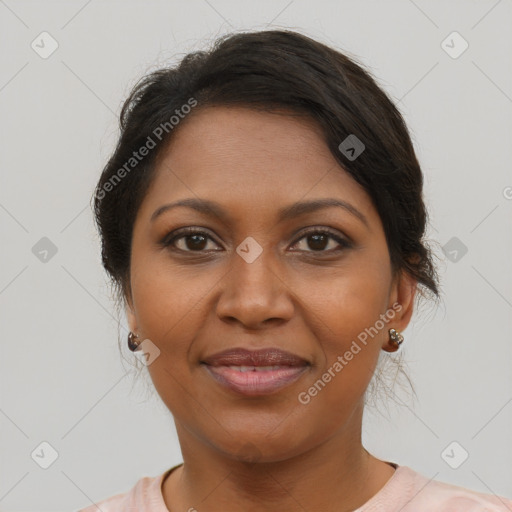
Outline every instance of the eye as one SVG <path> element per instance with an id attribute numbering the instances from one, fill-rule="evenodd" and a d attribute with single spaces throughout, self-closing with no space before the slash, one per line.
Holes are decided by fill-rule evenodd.
<path id="1" fill-rule="evenodd" d="M 209 252 L 222 250 L 211 236 L 206 232 L 197 228 L 187 227 L 174 231 L 168 235 L 161 241 L 161 245 L 177 251 L 186 252 Z M 329 253 L 345 249 L 351 246 L 350 242 L 337 233 L 327 228 L 323 228 L 317 227 L 301 233 L 302 236 L 292 245 L 292 248 L 303 245 L 297 249 L 300 251 L 322 253 Z M 213 242 L 214 247 L 208 248 L 208 242 Z"/>
<path id="2" fill-rule="evenodd" d="M 185 252 L 199 252 L 213 249 L 207 249 L 208 241 L 214 241 L 212 237 L 207 232 L 194 228 L 187 227 L 174 231 L 161 242 L 164 247 L 171 247 L 169 248 Z M 180 242 L 180 246 L 178 246 L 178 242 Z"/>
<path id="3" fill-rule="evenodd" d="M 301 237 L 292 247 L 298 246 L 302 241 L 304 246 L 309 247 L 313 250 L 301 249 L 298 250 L 306 250 L 306 252 L 332 252 L 350 247 L 350 242 L 343 238 L 338 234 L 326 228 L 315 228 L 303 233 Z M 335 249 L 337 245 L 339 249 Z M 328 250 L 325 249 L 331 246 Z"/>

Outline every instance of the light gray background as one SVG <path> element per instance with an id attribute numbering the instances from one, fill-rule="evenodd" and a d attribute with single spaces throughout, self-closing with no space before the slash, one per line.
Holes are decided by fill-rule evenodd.
<path id="1" fill-rule="evenodd" d="M 132 355 L 124 348 L 125 326 L 120 326 L 125 360 L 120 357 L 117 344 L 118 324 L 100 261 L 100 250 L 88 203 L 99 174 L 111 151 L 117 134 L 117 116 L 122 101 L 140 75 L 205 46 L 217 36 L 233 29 L 293 28 L 347 52 L 363 61 L 397 102 L 409 125 L 426 180 L 425 195 L 432 218 L 431 237 L 437 240 L 445 303 L 436 313 L 427 307 L 405 332 L 404 354 L 418 399 L 403 397 L 403 405 L 381 404 L 385 413 L 368 410 L 364 422 L 364 441 L 369 451 L 381 458 L 407 465 L 428 476 L 488 493 L 512 497 L 512 346 L 511 197 L 512 67 L 511 1 L 305 1 L 297 0 L 238 2 L 233 0 L 149 1 L 0 1 L 0 102 L 2 130 L 0 208 L 1 233 L 0 312 L 2 347 L 0 359 L 0 511 L 72 511 L 131 488 L 140 476 L 156 476 L 182 460 L 171 416 L 143 378 L 133 383 Z M 440 454 L 455 440 L 470 454 L 458 469 L 452 469 Z M 440 43 L 455 30 L 470 44 L 456 60 L 447 54 Z M 60 45 L 53 55 L 44 60 L 30 46 L 46 30 Z M 58 252 L 44 263 L 31 250 L 42 237 L 50 238 Z M 469 251 L 454 263 L 441 249 L 455 236 Z M 53 445 L 59 457 L 48 469 L 42 469 L 30 455 L 35 449 L 42 461 L 51 452 L 40 443 Z M 451 459 L 460 457 L 461 449 L 456 447 Z"/>

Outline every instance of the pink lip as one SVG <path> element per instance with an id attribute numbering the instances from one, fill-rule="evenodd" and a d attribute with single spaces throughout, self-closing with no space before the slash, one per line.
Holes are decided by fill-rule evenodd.
<path id="1" fill-rule="evenodd" d="M 275 348 L 262 349 L 255 351 L 239 348 L 235 348 L 208 357 L 202 362 L 211 377 L 224 386 L 238 393 L 250 396 L 260 396 L 274 393 L 296 381 L 310 366 L 306 360 L 294 354 Z M 267 369 L 261 369 L 261 367 L 274 367 Z"/>

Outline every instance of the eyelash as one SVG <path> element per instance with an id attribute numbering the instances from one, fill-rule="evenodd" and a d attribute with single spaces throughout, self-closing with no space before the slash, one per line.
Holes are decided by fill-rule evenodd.
<path id="1" fill-rule="evenodd" d="M 195 235 L 201 235 L 210 240 L 215 241 L 208 233 L 197 228 L 185 227 L 187 228 L 181 228 L 170 233 L 161 241 L 161 245 L 166 248 L 183 253 L 195 253 L 200 254 L 206 252 L 220 252 L 218 251 L 208 251 L 200 250 L 196 251 L 179 249 L 173 246 L 176 241 L 180 239 Z M 340 235 L 328 228 L 322 227 L 315 227 L 301 233 L 299 238 L 293 243 L 293 246 L 297 245 L 300 241 L 310 235 L 316 234 L 327 235 L 331 239 L 337 242 L 342 247 L 336 249 L 315 251 L 313 250 L 305 251 L 303 252 L 318 254 L 331 254 L 331 253 L 350 248 L 352 246 L 350 242 L 340 236 Z"/>

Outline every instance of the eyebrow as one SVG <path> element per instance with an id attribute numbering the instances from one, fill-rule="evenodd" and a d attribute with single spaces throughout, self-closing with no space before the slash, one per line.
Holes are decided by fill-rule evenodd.
<path id="1" fill-rule="evenodd" d="M 278 218 L 279 222 L 291 219 L 295 217 L 330 207 L 337 207 L 342 208 L 356 217 L 369 228 L 369 223 L 363 214 L 348 202 L 339 199 L 331 198 L 324 198 L 314 200 L 299 202 L 283 208 L 278 211 Z M 166 204 L 158 208 L 151 216 L 150 222 L 154 222 L 157 218 L 165 212 L 177 207 L 187 207 L 204 214 L 213 216 L 221 221 L 225 222 L 228 217 L 227 213 L 223 210 L 219 203 L 205 199 L 187 198 L 171 203 Z"/>

